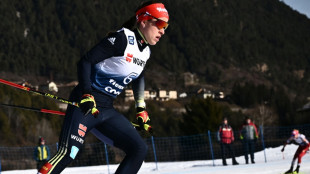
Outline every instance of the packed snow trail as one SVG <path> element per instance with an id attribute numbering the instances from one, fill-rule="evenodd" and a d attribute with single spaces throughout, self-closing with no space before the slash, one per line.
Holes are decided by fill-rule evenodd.
<path id="1" fill-rule="evenodd" d="M 266 149 L 266 153 L 267 163 L 265 161 L 264 151 L 259 152 L 255 153 L 255 164 L 246 164 L 243 156 L 236 157 L 240 165 L 235 166 L 231 165 L 231 159 L 227 159 L 228 166 L 222 166 L 222 161 L 218 159 L 214 161 L 215 167 L 212 160 L 197 161 L 175 162 L 158 162 L 158 170 L 156 170 L 156 164 L 153 162 L 148 162 L 143 164 L 138 174 L 215 174 L 260 174 L 282 174 L 290 168 L 291 161 L 294 154 L 298 146 L 292 145 L 288 145 L 285 150 L 286 151 L 282 154 L 280 150 L 283 147 L 271 148 Z M 108 170 L 113 174 L 116 169 L 118 165 L 109 165 L 109 169 L 105 164 L 100 166 L 78 167 L 69 167 L 65 169 L 62 173 L 63 174 L 109 174 Z M 301 165 L 300 173 L 305 174 L 310 174 L 310 156 L 309 152 L 303 157 Z M 37 172 L 34 168 L 29 170 L 25 170 L 3 171 L 2 174 L 33 174 Z"/>

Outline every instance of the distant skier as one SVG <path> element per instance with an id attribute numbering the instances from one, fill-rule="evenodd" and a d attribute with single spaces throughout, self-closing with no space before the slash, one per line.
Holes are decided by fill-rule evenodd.
<path id="1" fill-rule="evenodd" d="M 297 166 L 294 172 L 295 173 L 299 173 L 300 166 L 301 162 L 301 159 L 306 153 L 309 150 L 310 146 L 309 142 L 306 138 L 305 135 L 301 134 L 300 134 L 298 130 L 294 129 L 292 132 L 291 136 L 285 143 L 282 149 L 281 148 L 281 152 L 283 152 L 287 144 L 291 144 L 292 143 L 300 146 L 298 148 L 296 151 L 292 161 L 291 166 L 289 170 L 284 173 L 287 174 L 293 173 L 293 170 L 294 164 L 297 158 L 298 158 L 298 161 Z"/>

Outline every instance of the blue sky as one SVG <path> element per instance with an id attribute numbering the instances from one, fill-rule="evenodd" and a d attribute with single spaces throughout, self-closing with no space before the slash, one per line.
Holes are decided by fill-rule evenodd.
<path id="1" fill-rule="evenodd" d="M 310 20 L 310 0 L 281 0 L 279 1 L 283 1 L 283 2 L 299 12 L 300 13 L 305 14 Z"/>

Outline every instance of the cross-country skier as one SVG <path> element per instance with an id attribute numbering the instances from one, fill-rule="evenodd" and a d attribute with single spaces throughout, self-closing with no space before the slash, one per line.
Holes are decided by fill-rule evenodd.
<path id="1" fill-rule="evenodd" d="M 90 131 L 100 139 L 108 139 L 108 143 L 123 150 L 127 154 L 115 172 L 117 174 L 136 174 L 139 170 L 146 155 L 147 151 L 147 146 L 137 131 L 127 119 L 113 108 L 113 101 L 131 81 L 137 109 L 137 119 L 141 127 L 148 131 L 150 127 L 148 124 L 149 118 L 144 100 L 144 80 L 143 71 L 146 63 L 150 56 L 150 52 L 149 45 L 155 45 L 165 33 L 165 30 L 168 26 L 169 16 L 164 4 L 154 1 L 146 1 L 136 11 L 132 18 L 123 25 L 123 28 L 116 32 L 110 33 L 98 44 L 83 56 L 78 64 L 78 69 L 79 85 L 72 92 L 69 100 L 79 102 L 79 108 L 74 106 L 68 106 L 60 137 L 59 148 L 58 152 L 38 171 L 43 174 L 57 174 L 62 172 L 69 163 L 73 161 L 83 145 L 86 134 Z"/>
<path id="2" fill-rule="evenodd" d="M 305 135 L 301 134 L 300 134 L 298 130 L 294 129 L 291 134 L 291 136 L 285 143 L 282 149 L 281 148 L 281 152 L 284 152 L 285 148 L 287 144 L 291 144 L 291 143 L 295 144 L 299 146 L 295 153 L 295 154 L 292 161 L 290 169 L 286 172 L 284 173 L 287 174 L 293 173 L 293 169 L 295 161 L 298 159 L 297 167 L 296 168 L 294 172 L 295 173 L 299 173 L 300 166 L 302 157 L 304 156 L 309 149 L 310 145 L 308 140 L 306 139 Z"/>

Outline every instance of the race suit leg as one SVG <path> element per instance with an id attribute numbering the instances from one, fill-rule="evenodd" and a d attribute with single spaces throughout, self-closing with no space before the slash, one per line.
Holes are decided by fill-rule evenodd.
<path id="1" fill-rule="evenodd" d="M 106 120 L 95 128 L 98 131 L 92 131 L 93 134 L 100 139 L 103 135 L 112 141 L 113 146 L 117 147 L 123 150 L 127 154 L 123 160 L 114 174 L 136 174 L 139 170 L 146 155 L 147 151 L 147 146 L 137 131 L 128 120 L 128 119 L 115 110 L 111 109 L 105 111 L 104 110 L 104 114 L 110 115 L 109 119 Z"/>
<path id="2" fill-rule="evenodd" d="M 102 114 L 101 114 L 96 118 L 90 114 L 86 116 L 82 113 L 80 109 L 74 106 L 68 106 L 60 137 L 59 142 L 59 148 L 57 152 L 39 171 L 43 174 L 58 174 L 62 172 L 68 164 L 69 164 L 73 161 L 78 153 L 80 148 L 83 146 L 87 132 L 92 129 L 96 125 Z"/>
<path id="3" fill-rule="evenodd" d="M 59 140 L 59 147 L 57 152 L 39 171 L 40 173 L 45 174 L 58 174 L 62 172 L 66 166 L 74 160 L 80 149 L 83 145 L 87 132 L 97 125 L 104 121 L 105 117 L 104 115 L 100 113 L 104 108 L 96 108 L 99 110 L 99 114 L 97 118 L 90 114 L 86 115 L 86 116 L 82 113 L 81 109 L 75 106 L 69 105 L 67 109 L 63 124 L 62 129 Z M 70 101 L 80 101 L 82 94 L 81 90 L 78 85 L 73 91 L 70 96 Z M 97 103 L 97 99 L 101 102 L 102 106 L 106 104 L 110 108 L 112 105 L 109 97 L 97 95 L 95 98 Z"/>
<path id="4" fill-rule="evenodd" d="M 305 145 L 303 146 L 299 146 L 298 150 L 296 151 L 299 153 L 296 153 L 296 157 L 298 158 L 298 164 L 302 163 L 301 162 L 302 157 L 305 155 L 308 150 L 310 145 Z"/>

